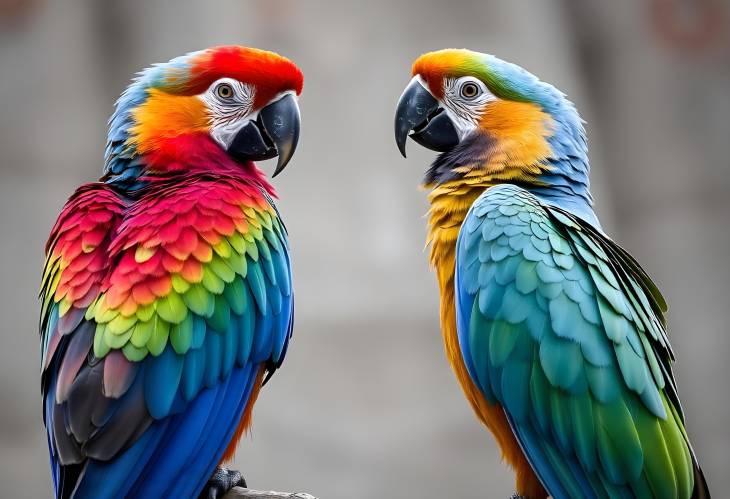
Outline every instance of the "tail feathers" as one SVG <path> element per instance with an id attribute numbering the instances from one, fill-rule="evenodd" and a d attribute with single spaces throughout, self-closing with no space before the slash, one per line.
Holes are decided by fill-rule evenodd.
<path id="1" fill-rule="evenodd" d="M 697 456 L 685 432 L 685 441 L 688 447 L 692 459 L 694 482 L 694 488 L 691 499 L 710 499 L 711 497 L 706 479 L 698 461 Z"/>
<path id="2" fill-rule="evenodd" d="M 701 468 L 696 460 L 697 459 L 693 459 L 694 484 L 694 490 L 691 499 L 710 499 L 711 497 L 709 490 L 708 485 Z"/>
<path id="3" fill-rule="evenodd" d="M 56 497 L 59 499 L 66 499 L 71 498 L 80 476 L 84 471 L 86 462 L 77 464 L 66 465 L 62 466 L 58 464 L 58 469 L 59 479 L 56 488 Z"/>
<path id="4" fill-rule="evenodd" d="M 115 499 L 119 497 L 133 497 L 139 499 L 148 499 L 164 497 L 196 497 L 210 477 L 224 452 L 244 411 L 258 371 L 258 366 L 250 364 L 243 368 L 235 368 L 226 379 L 198 394 L 183 412 L 153 423 L 130 448 L 120 455 L 109 461 L 88 460 L 80 474 L 75 478 L 76 486 L 65 495 L 58 495 L 56 499 Z"/>

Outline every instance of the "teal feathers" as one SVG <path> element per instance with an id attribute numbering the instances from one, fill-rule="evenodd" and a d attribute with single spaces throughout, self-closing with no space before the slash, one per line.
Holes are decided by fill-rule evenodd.
<path id="1" fill-rule="evenodd" d="M 687 440 L 670 367 L 672 356 L 662 320 L 666 305 L 654 284 L 627 253 L 590 225 L 567 212 L 543 203 L 527 191 L 512 185 L 500 185 L 488 189 L 475 201 L 462 226 L 457 244 L 456 287 L 459 342 L 468 372 L 489 402 L 502 404 L 514 433 L 538 476 L 553 497 L 639 497 L 690 498 L 694 487 L 694 460 Z"/>

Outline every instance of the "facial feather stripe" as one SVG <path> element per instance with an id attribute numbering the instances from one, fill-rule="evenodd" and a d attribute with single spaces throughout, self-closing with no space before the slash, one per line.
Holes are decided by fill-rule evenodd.
<path id="1" fill-rule="evenodd" d="M 225 126 L 246 116 L 252 109 L 255 96 L 255 90 L 253 86 L 231 79 L 226 78 L 215 82 L 208 91 L 203 94 L 201 98 L 207 105 L 210 112 L 211 125 L 215 127 L 220 126 Z M 224 83 L 229 84 L 233 89 L 233 96 L 229 99 L 223 100 L 214 93 L 217 86 Z"/>
<path id="2" fill-rule="evenodd" d="M 227 148 L 240 128 L 249 121 L 244 119 L 251 114 L 254 106 L 256 90 L 254 86 L 229 78 L 224 78 L 214 82 L 200 98 L 206 105 L 209 110 L 211 135 L 222 147 Z M 230 98 L 222 98 L 215 92 L 221 84 L 227 84 L 232 88 L 233 92 Z"/>
<path id="3" fill-rule="evenodd" d="M 464 82 L 464 78 L 454 78 L 448 77 L 443 79 L 443 87 L 444 95 L 442 102 L 449 113 L 462 139 L 476 128 L 484 112 L 486 104 L 497 99 L 494 95 L 489 92 L 483 84 L 479 84 L 482 91 L 475 97 L 469 101 L 460 96 L 460 91 L 461 87 Z M 467 81 L 472 82 L 472 78 Z"/>

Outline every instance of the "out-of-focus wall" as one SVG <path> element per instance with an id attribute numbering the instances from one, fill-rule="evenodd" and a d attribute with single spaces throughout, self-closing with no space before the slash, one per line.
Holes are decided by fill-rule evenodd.
<path id="1" fill-rule="evenodd" d="M 729 195 L 730 40 L 726 24 L 730 7 L 723 3 L 705 26 L 700 10 L 713 1 L 679 2 L 646 0 L 382 1 L 269 0 L 253 1 L 0 1 L 0 345 L 0 481 L 3 497 L 40 497 L 50 494 L 38 379 L 37 292 L 44 240 L 65 198 L 79 184 L 99 176 L 108 114 L 133 73 L 149 64 L 211 45 L 237 43 L 275 50 L 295 60 L 305 73 L 301 146 L 288 170 L 274 182 L 281 196 L 280 207 L 290 231 L 297 293 L 297 326 L 285 366 L 266 387 L 257 406 L 253 434 L 239 449 L 237 463 L 254 487 L 309 491 L 323 498 L 366 498 L 388 489 L 388 497 L 506 497 L 512 492 L 512 477 L 500 462 L 492 439 L 474 420 L 443 357 L 437 323 L 436 287 L 423 253 L 426 197 L 416 186 L 433 154 L 411 145 L 407 162 L 399 156 L 391 135 L 394 105 L 409 77 L 411 60 L 424 51 L 455 45 L 491 53 L 523 65 L 569 94 L 587 120 L 592 153 L 594 191 L 605 228 L 637 256 L 662 287 L 670 303 L 670 334 L 679 360 L 676 371 L 693 441 L 715 492 L 730 488 L 730 393 L 727 389 L 730 344 Z M 679 7 L 678 27 L 673 30 L 672 15 L 653 15 L 652 4 Z M 702 36 L 678 36 L 697 27 Z"/>

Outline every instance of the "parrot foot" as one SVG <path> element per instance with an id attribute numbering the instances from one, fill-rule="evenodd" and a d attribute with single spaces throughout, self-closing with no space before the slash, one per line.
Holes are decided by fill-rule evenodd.
<path id="1" fill-rule="evenodd" d="M 228 493 L 233 487 L 241 487 L 246 488 L 247 484 L 240 472 L 223 467 L 217 467 L 212 476 L 208 481 L 199 498 L 200 499 L 220 499 Z"/>

